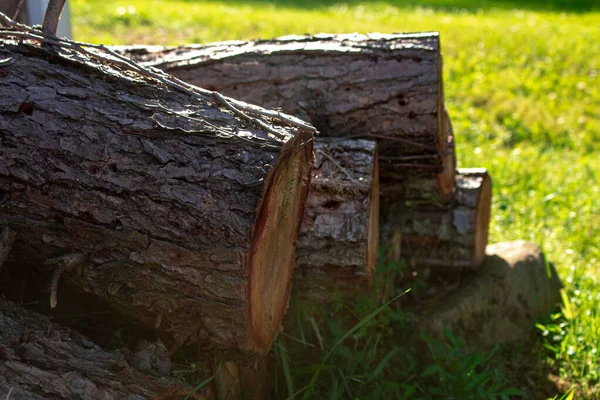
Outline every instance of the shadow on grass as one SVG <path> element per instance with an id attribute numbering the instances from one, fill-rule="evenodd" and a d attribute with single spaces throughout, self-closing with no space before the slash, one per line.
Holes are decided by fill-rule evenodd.
<path id="1" fill-rule="evenodd" d="M 361 0 L 245 0 L 239 1 L 225 0 L 221 3 L 236 5 L 242 3 L 249 4 L 272 5 L 283 8 L 316 9 L 332 6 L 337 4 L 360 5 L 371 3 L 381 3 L 401 8 L 413 8 L 420 7 L 446 11 L 465 11 L 469 12 L 486 11 L 493 9 L 506 9 L 558 12 L 572 12 L 577 13 L 593 11 L 600 11 L 600 0 L 594 0 L 480 0 Z M 191 3 L 199 0 L 183 0 Z"/>

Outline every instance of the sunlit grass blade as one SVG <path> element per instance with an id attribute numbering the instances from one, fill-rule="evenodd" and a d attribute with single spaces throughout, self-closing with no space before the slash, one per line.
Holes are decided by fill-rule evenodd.
<path id="1" fill-rule="evenodd" d="M 319 377 L 323 367 L 335 349 L 349 337 L 368 323 L 392 303 L 410 291 L 410 288 L 384 304 L 368 315 L 360 321 L 337 341 L 325 356 L 320 365 L 313 375 L 308 385 L 309 389 L 305 393 L 303 399 L 306 400 L 314 391 L 314 386 Z"/>
<path id="2" fill-rule="evenodd" d="M 276 345 L 278 350 L 283 370 L 289 397 L 288 398 L 292 400 L 295 398 L 292 377 L 290 372 L 290 368 L 288 360 L 288 355 L 285 349 L 278 343 Z"/>
<path id="3" fill-rule="evenodd" d="M 190 396 L 206 386 L 216 377 L 220 370 L 222 366 L 222 363 L 220 363 L 217 369 L 213 375 L 200 383 L 191 391 L 185 396 L 184 400 L 189 400 Z"/>

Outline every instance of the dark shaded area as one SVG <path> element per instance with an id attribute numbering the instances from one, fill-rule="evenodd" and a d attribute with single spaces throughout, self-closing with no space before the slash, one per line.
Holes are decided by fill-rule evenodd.
<path id="1" fill-rule="evenodd" d="M 126 347 L 133 350 L 140 339 L 154 341 L 158 334 L 126 318 L 107 304 L 62 282 L 58 285 L 58 306 L 51 310 L 49 302 L 50 291 L 51 269 L 45 274 L 37 273 L 20 259 L 15 262 L 9 262 L 4 265 L 0 274 L 0 293 L 4 299 L 14 302 L 31 310 L 47 315 L 55 322 L 80 332 L 105 349 L 112 350 Z"/>
<path id="2" fill-rule="evenodd" d="M 282 8 L 317 9 L 339 4 L 354 5 L 364 5 L 370 3 L 378 3 L 403 8 L 413 8 L 420 7 L 446 11 L 464 11 L 468 12 L 487 11 L 493 9 L 509 9 L 559 12 L 574 12 L 578 13 L 600 10 L 600 0 L 525 0 L 521 1 L 515 0 L 403 0 L 364 0 L 360 1 L 354 0 L 347 1 L 341 0 L 259 0 L 229 1 L 225 0 L 221 2 L 233 5 L 247 4 L 266 5 L 270 4 Z M 193 3 L 198 0 L 186 0 Z"/>
<path id="3" fill-rule="evenodd" d="M 0 12 L 1 12 L 21 23 L 28 23 L 27 18 L 27 6 L 26 1 L 16 0 L 0 0 Z"/>

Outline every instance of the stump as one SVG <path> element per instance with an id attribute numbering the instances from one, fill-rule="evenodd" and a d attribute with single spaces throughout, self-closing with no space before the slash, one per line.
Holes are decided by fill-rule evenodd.
<path id="1" fill-rule="evenodd" d="M 312 172 L 311 185 L 301 229 L 296 247 L 296 268 L 293 281 L 293 292 L 300 297 L 312 300 L 318 303 L 330 302 L 333 292 L 338 291 L 345 297 L 355 295 L 370 288 L 377 257 L 379 222 L 379 199 L 376 142 L 365 140 L 340 140 L 330 139 L 317 141 L 315 145 L 315 160 Z"/>
<path id="2" fill-rule="evenodd" d="M 548 261 L 538 245 L 522 241 L 515 241 L 488 245 L 483 267 L 476 273 L 464 273 L 454 291 L 427 301 L 423 303 L 417 333 L 440 339 L 444 338 L 444 332 L 449 330 L 458 338 L 464 341 L 467 349 L 485 349 L 500 345 L 517 344 L 511 348 L 527 344 L 540 335 L 535 326 L 537 322 L 547 320 L 561 302 L 561 294 L 562 284 L 553 264 Z"/>
<path id="3" fill-rule="evenodd" d="M 403 190 L 405 194 L 404 199 L 386 207 L 383 213 L 386 223 L 383 234 L 390 238 L 393 232 L 399 231 L 402 245 L 400 256 L 410 268 L 415 268 L 428 266 L 440 269 L 477 269 L 483 261 L 487 244 L 491 204 L 491 179 L 486 170 L 481 169 L 459 169 L 456 179 L 456 191 L 451 202 L 440 201 L 436 186 L 430 181 L 421 181 L 415 180 L 407 182 Z"/>
<path id="4" fill-rule="evenodd" d="M 266 354 L 279 328 L 288 299 L 294 262 L 294 244 L 299 230 L 309 186 L 314 129 L 287 117 L 192 87 L 161 72 L 142 69 L 102 47 L 90 48 L 65 40 L 44 38 L 39 31 L 21 28 L 0 33 L 0 58 L 9 60 L 0 70 L 0 197 L 4 202 L 0 208 L 0 226 L 10 225 L 19 235 L 7 261 L 39 270 L 40 279 L 47 279 L 55 292 L 60 276 L 83 292 L 92 293 L 120 311 L 157 330 L 172 350 L 185 343 L 234 349 L 251 354 Z"/>
<path id="5" fill-rule="evenodd" d="M 16 400 L 69 399 L 79 398 L 104 400 L 173 399 L 181 400 L 193 390 L 190 386 L 170 377 L 157 375 L 148 371 L 143 372 L 132 367 L 121 352 L 106 352 L 85 337 L 72 330 L 50 322 L 48 318 L 20 307 L 10 302 L 0 299 L 0 398 Z M 207 399 L 213 397 L 210 388 L 206 387 L 191 395 L 189 399 Z"/>
<path id="6" fill-rule="evenodd" d="M 177 48 L 145 47 L 118 47 L 120 51 L 146 64 L 165 70 L 187 82 L 221 92 L 233 97 L 269 108 L 280 107 L 285 112 L 310 122 L 325 136 L 363 138 L 376 138 L 379 142 L 379 155 L 382 183 L 389 176 L 397 174 L 415 174 L 430 175 L 443 172 L 445 143 L 443 113 L 443 90 L 441 57 L 439 36 L 436 32 L 413 34 L 394 34 L 289 36 L 271 40 L 248 42 L 235 41 L 198 46 L 194 45 Z"/>

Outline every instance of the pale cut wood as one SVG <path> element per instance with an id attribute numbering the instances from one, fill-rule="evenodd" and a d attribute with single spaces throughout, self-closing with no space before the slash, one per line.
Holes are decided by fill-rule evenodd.
<path id="1" fill-rule="evenodd" d="M 312 172 L 311 187 L 296 248 L 296 268 L 293 281 L 293 294 L 320 303 L 332 300 L 332 295 L 337 291 L 346 297 L 354 295 L 370 288 L 377 257 L 379 226 L 379 203 L 378 172 L 376 142 L 367 140 L 321 139 L 315 143 L 315 161 Z"/>
<path id="2" fill-rule="evenodd" d="M 118 351 L 106 352 L 88 339 L 74 331 L 51 322 L 47 317 L 18 306 L 13 303 L 0 299 L 0 398 L 14 400 L 39 400 L 78 399 L 101 400 L 135 400 L 148 399 L 181 400 L 193 390 L 189 385 L 167 376 L 161 376 L 149 371 L 140 371 L 130 364 L 123 353 Z M 210 387 L 206 387 L 190 395 L 189 399 L 213 399 Z"/>
<path id="3" fill-rule="evenodd" d="M 269 40 L 246 42 L 235 41 L 202 45 L 192 45 L 175 48 L 147 47 L 119 47 L 120 51 L 142 62 L 169 72 L 190 83 L 225 93 L 230 96 L 269 108 L 280 107 L 285 112 L 310 122 L 320 130 L 322 136 L 376 138 L 379 142 L 380 163 L 382 183 L 389 174 L 430 175 L 443 172 L 444 137 L 443 132 L 443 91 L 440 43 L 438 33 L 417 33 L 413 34 L 395 34 L 290 36 Z"/>
<path id="4" fill-rule="evenodd" d="M 217 355 L 214 359 L 211 367 L 214 378 L 213 383 L 215 396 L 217 400 L 236 400 L 240 399 L 249 400 L 261 400 L 270 398 L 271 384 L 271 380 L 269 376 L 269 363 L 270 355 L 265 355 L 257 357 L 253 359 L 239 360 L 225 360 L 227 355 Z"/>
<path id="5" fill-rule="evenodd" d="M 404 200 L 387 206 L 383 214 L 387 220 L 383 235 L 391 236 L 390 232 L 401 231 L 402 240 L 401 259 L 405 260 L 409 268 L 432 267 L 440 269 L 477 269 L 483 261 L 488 238 L 492 192 L 491 178 L 485 169 L 475 168 L 471 169 L 458 169 L 456 189 L 452 202 L 438 202 L 431 187 L 423 186 L 408 186 L 406 192 L 411 194 Z"/>
<path id="6" fill-rule="evenodd" d="M 443 142 L 441 145 L 441 154 L 443 169 L 441 172 L 435 175 L 439 193 L 441 198 L 446 200 L 450 199 L 454 193 L 456 181 L 456 172 L 457 166 L 453 127 L 447 111 L 444 111 L 443 120 L 443 135 L 441 135 Z"/>
<path id="7" fill-rule="evenodd" d="M 0 226 L 8 225 L 17 231 L 19 238 L 7 261 L 40 271 L 40 276 L 54 269 L 68 283 L 107 302 L 123 313 L 156 330 L 172 350 L 185 343 L 234 349 L 255 355 L 267 352 L 278 330 L 288 299 L 294 262 L 294 246 L 304 210 L 312 164 L 312 131 L 242 114 L 159 82 L 113 61 L 111 57 L 98 58 L 54 44 L 51 49 L 4 30 L 0 40 L 0 59 L 11 59 L 2 69 L 0 109 L 0 198 L 7 198 L 0 210 Z M 81 260 L 66 269 L 69 259 Z"/>

